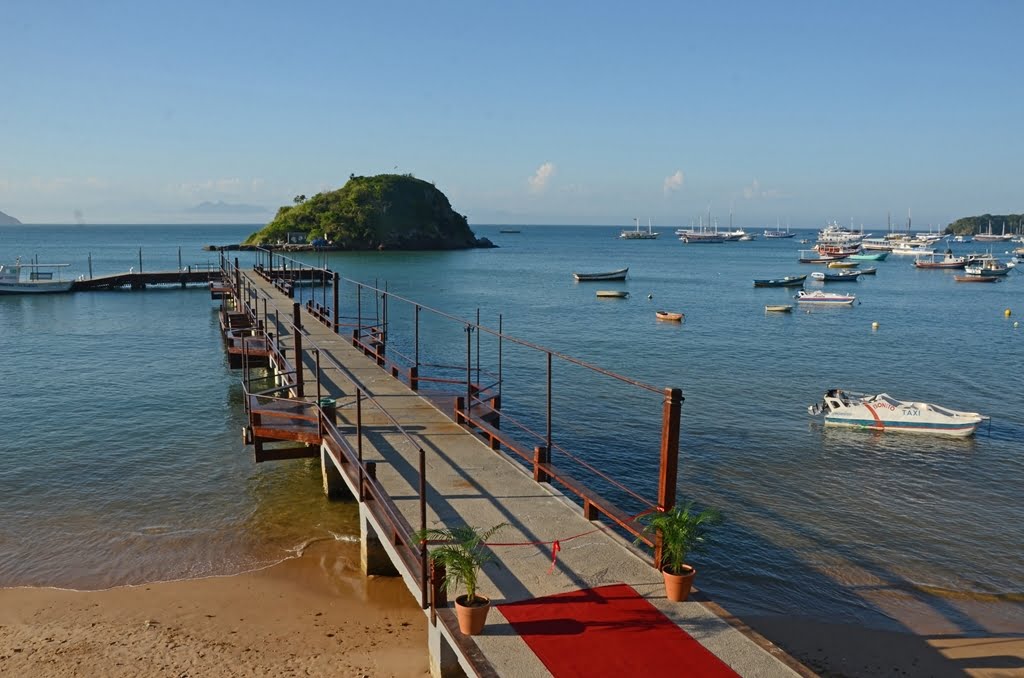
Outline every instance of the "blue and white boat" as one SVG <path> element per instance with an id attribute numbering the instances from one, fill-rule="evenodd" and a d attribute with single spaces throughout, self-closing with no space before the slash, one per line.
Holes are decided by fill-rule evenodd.
<path id="1" fill-rule="evenodd" d="M 874 395 L 847 392 L 840 389 L 832 389 L 826 392 L 822 402 L 809 405 L 808 411 L 813 417 L 823 413 L 826 425 L 882 431 L 891 431 L 964 437 L 974 434 L 978 426 L 989 418 L 978 413 L 958 411 L 928 403 L 898 400 L 885 393 Z"/>

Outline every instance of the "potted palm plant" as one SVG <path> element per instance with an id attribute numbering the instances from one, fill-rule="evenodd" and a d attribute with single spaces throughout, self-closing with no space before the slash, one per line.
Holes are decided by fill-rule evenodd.
<path id="1" fill-rule="evenodd" d="M 486 546 L 485 541 L 507 524 L 502 523 L 485 530 L 478 529 L 467 525 L 449 528 L 430 528 L 417 532 L 416 536 L 420 541 L 439 542 L 439 546 L 431 551 L 431 558 L 446 569 L 442 586 L 448 592 L 457 587 L 464 586 L 466 593 L 457 597 L 455 603 L 460 630 L 467 635 L 477 635 L 482 631 L 490 605 L 490 599 L 478 593 L 478 576 L 483 565 L 494 560 L 494 555 Z"/>
<path id="2" fill-rule="evenodd" d="M 701 551 L 706 545 L 709 528 L 721 522 L 721 516 L 715 509 L 709 508 L 697 511 L 692 501 L 681 506 L 677 505 L 666 511 L 659 511 L 648 515 L 641 519 L 644 524 L 644 535 L 661 535 L 662 553 L 661 561 L 658 565 L 663 574 L 666 588 L 666 595 L 670 601 L 678 602 L 687 600 L 696 572 L 695 568 L 685 562 L 689 553 Z"/>

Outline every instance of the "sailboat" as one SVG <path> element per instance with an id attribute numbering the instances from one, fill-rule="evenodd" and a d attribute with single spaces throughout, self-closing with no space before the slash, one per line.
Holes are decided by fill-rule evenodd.
<path id="1" fill-rule="evenodd" d="M 620 239 L 625 239 L 629 240 L 634 239 L 656 239 L 661 234 L 657 232 L 653 232 L 651 223 L 649 218 L 648 230 L 645 232 L 640 229 L 638 218 L 634 218 L 635 226 L 635 230 L 624 229 L 619 236 Z"/>
<path id="2" fill-rule="evenodd" d="M 996 234 L 992 233 L 991 220 L 988 221 L 988 231 L 985 233 L 978 233 L 974 235 L 974 240 L 980 242 L 1006 242 L 1012 240 L 1013 234 L 1007 234 L 1005 231 L 1005 220 L 1003 223 L 1003 230 L 1001 234 Z"/>

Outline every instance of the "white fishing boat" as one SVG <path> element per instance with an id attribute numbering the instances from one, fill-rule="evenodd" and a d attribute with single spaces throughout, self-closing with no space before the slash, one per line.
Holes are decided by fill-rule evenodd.
<path id="1" fill-rule="evenodd" d="M 61 275 L 61 270 L 70 264 L 22 264 L 19 256 L 13 265 L 0 265 L 0 294 L 49 293 L 69 292 L 75 280 L 62 280 Z M 27 275 L 23 275 L 22 270 L 27 270 Z"/>
<path id="2" fill-rule="evenodd" d="M 826 425 L 886 431 L 895 431 L 965 437 L 973 435 L 979 424 L 989 418 L 978 413 L 957 411 L 929 403 L 898 400 L 884 393 L 872 395 L 847 392 L 840 389 L 832 389 L 827 391 L 821 403 L 815 403 L 807 408 L 812 417 L 823 413 Z"/>

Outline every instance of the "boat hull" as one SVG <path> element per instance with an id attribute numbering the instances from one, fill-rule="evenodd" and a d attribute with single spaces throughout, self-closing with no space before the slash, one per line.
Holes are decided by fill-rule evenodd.
<path id="1" fill-rule="evenodd" d="M 894 432 L 939 435 L 954 437 L 969 437 L 976 432 L 978 424 L 970 424 L 958 425 L 934 423 L 894 422 L 876 422 L 872 420 L 859 420 L 836 416 L 826 416 L 824 424 L 829 426 Z"/>
<path id="2" fill-rule="evenodd" d="M 70 291 L 74 283 L 73 281 L 49 281 L 45 282 L 0 283 L 0 294 L 6 295 L 21 294 L 36 294 L 61 293 Z"/>
<path id="3" fill-rule="evenodd" d="M 573 277 L 577 282 L 596 281 L 618 281 L 625 280 L 628 272 L 628 268 L 618 270 L 600 273 L 580 273 L 574 272 Z"/>

